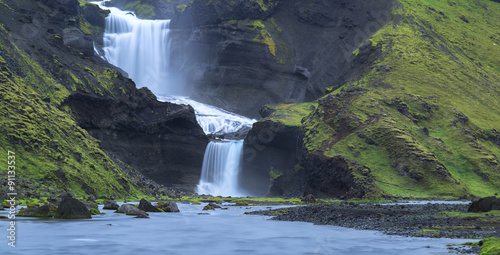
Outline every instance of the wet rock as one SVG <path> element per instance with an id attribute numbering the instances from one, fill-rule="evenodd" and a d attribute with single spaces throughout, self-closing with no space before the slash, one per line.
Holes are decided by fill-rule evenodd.
<path id="1" fill-rule="evenodd" d="M 307 203 L 316 203 L 316 199 L 315 199 L 314 195 L 310 194 L 306 196 L 301 198 L 301 201 Z"/>
<path id="2" fill-rule="evenodd" d="M 206 205 L 202 210 L 215 210 L 215 207 L 214 207 L 210 204 Z"/>
<path id="3" fill-rule="evenodd" d="M 58 207 L 54 216 L 55 218 L 68 219 L 86 219 L 91 218 L 91 214 L 90 211 L 85 204 L 78 200 L 74 198 L 70 197 L 65 197 L 61 202 Z"/>
<path id="4" fill-rule="evenodd" d="M 141 199 L 139 205 L 139 209 L 144 211 L 147 212 L 161 212 L 158 208 L 152 205 L 151 203 L 144 199 Z"/>
<path id="5" fill-rule="evenodd" d="M 119 207 L 118 203 L 114 200 L 108 200 L 104 202 L 104 206 L 103 209 L 108 210 L 117 210 Z"/>
<path id="6" fill-rule="evenodd" d="M 236 201 L 235 206 L 249 206 L 248 202 L 244 201 Z"/>
<path id="7" fill-rule="evenodd" d="M 56 211 L 57 210 L 57 206 L 51 203 L 47 203 L 41 206 L 34 206 L 26 208 L 21 209 L 17 215 L 15 216 L 22 217 L 52 217 Z"/>
<path id="8" fill-rule="evenodd" d="M 132 215 L 141 216 L 141 218 L 146 218 L 150 216 L 145 212 L 139 209 L 133 205 L 129 204 L 124 204 L 120 206 L 116 212 L 119 213 L 124 213 L 127 215 Z"/>
<path id="9" fill-rule="evenodd" d="M 470 212 L 488 212 L 492 210 L 500 210 L 500 198 L 497 198 L 494 196 L 490 197 L 485 197 L 473 202 L 467 211 Z"/>
<path id="10" fill-rule="evenodd" d="M 177 202 L 159 202 L 157 205 L 157 207 L 161 209 L 165 212 L 180 212 L 176 203 Z"/>

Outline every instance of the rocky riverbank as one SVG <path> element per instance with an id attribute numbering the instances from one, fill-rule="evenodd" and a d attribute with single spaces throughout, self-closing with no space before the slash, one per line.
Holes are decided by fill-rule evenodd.
<path id="1" fill-rule="evenodd" d="M 482 213 L 466 213 L 470 204 L 435 204 L 431 203 L 421 204 L 361 204 L 343 202 L 335 204 L 326 204 L 253 212 L 251 214 L 274 216 L 272 220 L 291 221 L 303 221 L 321 225 L 330 225 L 367 230 L 377 230 L 385 234 L 418 237 L 451 238 L 459 238 L 480 239 L 492 236 L 500 236 L 500 211 L 493 211 Z"/>

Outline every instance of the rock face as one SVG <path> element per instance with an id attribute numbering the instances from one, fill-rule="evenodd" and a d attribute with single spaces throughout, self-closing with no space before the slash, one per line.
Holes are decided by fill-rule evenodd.
<path id="1" fill-rule="evenodd" d="M 68 219 L 86 219 L 91 218 L 91 214 L 90 211 L 85 204 L 78 200 L 74 198 L 69 197 L 65 197 L 61 202 L 58 207 L 54 216 L 55 218 Z"/>
<path id="2" fill-rule="evenodd" d="M 281 173 L 293 168 L 298 163 L 300 155 L 300 147 L 301 135 L 299 127 L 289 127 L 273 121 L 256 122 L 252 129 L 248 134 L 244 141 L 243 164 L 242 171 L 239 176 L 239 186 L 249 194 L 256 196 L 263 196 L 267 195 L 270 184 L 270 171 L 275 174 L 274 179 Z M 304 194 L 300 194 L 299 197 Z"/>
<path id="3" fill-rule="evenodd" d="M 221 0 L 211 1 L 195 0 L 184 12 L 177 13 L 170 24 L 173 29 L 172 60 L 173 69 L 186 76 L 186 86 L 192 90 L 192 98 L 248 116 L 257 117 L 259 108 L 263 105 L 313 100 L 325 94 L 325 88 L 341 84 L 353 76 L 359 75 L 366 63 L 353 61 L 354 57 L 352 53 L 371 35 L 390 20 L 391 0 L 362 1 L 332 0 L 316 0 L 308 3 L 300 0 L 281 1 L 273 0 L 265 1 Z"/>
<path id="4" fill-rule="evenodd" d="M 468 208 L 468 212 L 488 212 L 492 210 L 500 210 L 500 198 L 497 198 L 494 196 L 490 197 L 488 197 L 482 198 L 472 203 L 470 207 Z"/>
<path id="5" fill-rule="evenodd" d="M 119 8 L 123 10 L 134 11 L 139 18 L 144 19 L 171 19 L 177 11 L 181 11 L 189 5 L 191 1 L 189 0 L 167 0 L 169 1 L 161 0 L 114 0 L 106 2 L 106 6 L 115 7 Z"/>
<path id="6" fill-rule="evenodd" d="M 103 149 L 117 156 L 120 160 L 138 170 L 148 177 L 160 184 L 191 190 L 195 187 L 199 179 L 205 148 L 209 140 L 195 119 L 194 110 L 190 106 L 159 102 L 155 100 L 155 96 L 148 89 L 130 90 L 128 95 L 116 99 L 94 96 L 84 93 L 75 93 L 66 100 L 66 105 L 70 106 L 75 112 L 80 125 L 92 135 L 101 141 Z"/>

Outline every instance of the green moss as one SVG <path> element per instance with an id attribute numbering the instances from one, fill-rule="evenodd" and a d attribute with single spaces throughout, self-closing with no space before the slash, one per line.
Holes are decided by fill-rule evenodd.
<path id="1" fill-rule="evenodd" d="M 141 5 L 137 5 L 135 9 L 135 12 L 138 18 L 147 19 L 153 18 L 155 15 L 155 11 L 153 6 L 146 4 L 139 4 Z"/>
<path id="2" fill-rule="evenodd" d="M 249 206 L 249 203 L 245 201 L 240 201 L 242 200 L 238 201 L 235 202 L 235 206 Z"/>
<path id="3" fill-rule="evenodd" d="M 482 240 L 482 244 L 480 250 L 480 255 L 496 255 L 500 254 L 500 238 L 498 237 L 491 237 Z"/>
<path id="4" fill-rule="evenodd" d="M 274 56 L 276 57 L 276 45 L 270 33 L 265 29 L 261 29 L 260 32 L 260 34 L 255 37 L 253 41 L 256 42 L 262 43 L 267 45 L 270 53 Z"/>
<path id="5" fill-rule="evenodd" d="M 179 5 L 176 5 L 176 11 L 179 12 L 184 12 L 187 7 L 187 5 L 183 4 Z"/>
<path id="6" fill-rule="evenodd" d="M 257 4 L 258 4 L 261 9 L 261 10 L 266 11 L 268 11 L 270 7 L 271 8 L 274 3 L 274 1 L 265 1 L 264 3 L 264 0 L 251 0 L 249 1 Z"/>
<path id="7" fill-rule="evenodd" d="M 266 106 L 268 110 L 273 112 L 271 115 L 261 120 L 262 121 L 270 120 L 277 122 L 286 126 L 293 126 L 300 127 L 302 119 L 310 114 L 318 106 L 317 102 L 312 102 L 308 103 L 304 103 L 296 104 L 297 103 L 289 104 L 283 104 L 276 106 Z"/>

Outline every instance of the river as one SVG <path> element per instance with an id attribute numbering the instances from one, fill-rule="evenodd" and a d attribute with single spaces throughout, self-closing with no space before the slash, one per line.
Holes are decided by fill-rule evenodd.
<path id="1" fill-rule="evenodd" d="M 202 211 L 203 205 L 178 204 L 181 213 L 150 213 L 150 219 L 140 219 L 106 210 L 104 215 L 93 216 L 91 220 L 64 220 L 44 218 L 17 218 L 17 242 L 15 248 L 8 247 L 6 237 L 0 247 L 1 254 L 23 255 L 34 254 L 70 255 L 83 254 L 208 254 L 333 254 L 338 255 L 347 254 L 352 255 L 363 254 L 410 255 L 449 254 L 446 245 L 463 243 L 472 240 L 415 238 L 385 235 L 375 231 L 357 230 L 331 226 L 322 226 L 301 222 L 270 221 L 268 216 L 247 215 L 243 212 L 267 209 L 270 207 L 246 207 L 227 206 L 229 210 Z M 0 226 L 7 235 L 8 221 L 4 219 L 0 221 Z M 0 215 L 7 215 L 7 211 L 0 211 Z"/>

